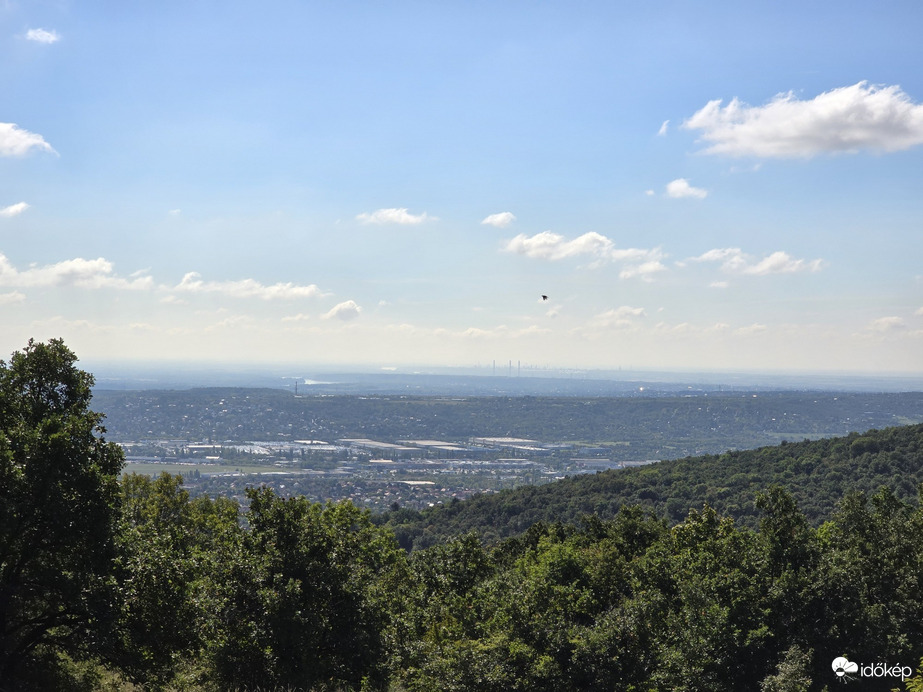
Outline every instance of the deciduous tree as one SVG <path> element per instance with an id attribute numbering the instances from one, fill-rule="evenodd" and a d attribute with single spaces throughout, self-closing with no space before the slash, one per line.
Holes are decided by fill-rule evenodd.
<path id="1" fill-rule="evenodd" d="M 89 410 L 93 377 L 75 366 L 77 358 L 60 340 L 38 343 L 31 341 L 7 363 L 0 360 L 0 680 L 11 680 L 41 648 L 74 651 L 95 645 L 108 611 L 115 530 L 118 514 L 118 474 L 124 461 L 120 447 L 103 439 L 102 415 Z"/>

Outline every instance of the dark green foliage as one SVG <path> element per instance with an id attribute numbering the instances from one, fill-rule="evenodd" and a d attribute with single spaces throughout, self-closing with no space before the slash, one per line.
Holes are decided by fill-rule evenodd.
<path id="1" fill-rule="evenodd" d="M 76 358 L 59 339 L 46 343 L 32 343 L 12 356 L 9 364 L 0 361 L 0 680 L 16 679 L 17 671 L 30 668 L 30 660 L 44 649 L 78 652 L 98 645 L 110 613 L 112 561 L 115 555 L 114 536 L 118 510 L 117 478 L 123 459 L 120 448 L 102 439 L 101 415 L 88 410 L 93 377 L 75 367 Z"/>
<path id="2" fill-rule="evenodd" d="M 310 503 L 303 498 L 281 499 L 267 489 L 250 491 L 249 529 L 244 540 L 244 560 L 234 567 L 219 616 L 224 625 L 221 642 L 212 649 L 216 678 L 224 686 L 261 686 L 306 689 L 358 689 L 363 680 L 382 680 L 386 656 L 384 633 L 394 586 L 392 582 L 406 559 L 389 533 L 372 525 L 367 514 L 348 503 L 322 505 Z"/>
<path id="3" fill-rule="evenodd" d="M 741 528 L 706 505 L 672 528 L 635 507 L 622 510 L 612 522 L 589 517 L 581 526 L 536 525 L 525 534 L 484 550 L 470 536 L 412 554 L 410 594 L 403 618 L 415 624 L 403 647 L 398 647 L 395 674 L 402 689 L 491 690 L 823 690 L 837 681 L 829 662 L 845 651 L 864 661 L 913 662 L 923 647 L 920 612 L 923 596 L 919 586 L 923 513 L 884 490 L 869 501 L 857 494 L 845 501 L 835 518 L 819 529 L 811 528 L 790 495 L 776 486 L 760 497 L 760 531 Z M 862 689 L 889 689 L 898 681 L 863 680 Z"/>
<path id="4" fill-rule="evenodd" d="M 214 617 L 226 576 L 243 557 L 241 545 L 243 534 L 238 522 L 238 506 L 224 497 L 213 501 L 203 496 L 192 501 L 181 487 L 182 477 L 164 474 L 155 480 L 146 476 L 126 475 L 122 480 L 122 519 L 119 537 L 119 554 L 115 573 L 119 586 L 120 617 L 115 631 L 117 638 L 108 655 L 121 669 L 140 682 L 153 686 L 168 682 L 183 665 L 185 658 L 200 658 L 220 629 Z"/>

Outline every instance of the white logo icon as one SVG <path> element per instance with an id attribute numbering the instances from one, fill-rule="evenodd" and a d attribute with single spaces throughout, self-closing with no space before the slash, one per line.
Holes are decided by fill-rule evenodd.
<path id="1" fill-rule="evenodd" d="M 858 663 L 850 662 L 846 657 L 838 657 L 833 660 L 832 664 L 832 668 L 837 677 L 849 679 L 848 673 L 857 673 L 859 669 Z"/>

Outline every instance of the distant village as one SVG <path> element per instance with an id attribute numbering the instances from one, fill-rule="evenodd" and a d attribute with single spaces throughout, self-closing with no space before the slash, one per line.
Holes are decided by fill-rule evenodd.
<path id="1" fill-rule="evenodd" d="M 126 455 L 125 473 L 169 473 L 183 475 L 185 487 L 193 494 L 224 495 L 244 501 L 246 487 L 270 486 L 283 496 L 304 495 L 316 501 L 348 500 L 377 511 L 402 506 L 418 509 L 504 488 L 544 483 L 568 476 L 646 464 L 654 460 L 614 461 L 606 456 L 607 448 L 510 437 L 472 437 L 467 444 L 430 439 L 385 441 L 362 438 L 348 438 L 333 440 L 255 441 L 243 443 L 207 443 L 184 440 L 160 440 L 120 443 Z"/>

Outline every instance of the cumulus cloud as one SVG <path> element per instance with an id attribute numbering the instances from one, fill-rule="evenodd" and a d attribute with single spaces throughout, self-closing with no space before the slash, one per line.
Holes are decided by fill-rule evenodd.
<path id="1" fill-rule="evenodd" d="M 249 298 L 254 297 L 266 300 L 287 300 L 313 297 L 322 295 L 320 289 L 315 285 L 297 285 L 290 282 L 266 285 L 253 279 L 247 279 L 232 281 L 203 281 L 200 274 L 196 272 L 188 272 L 173 290 L 181 292 L 194 293 L 217 293 L 237 298 Z"/>
<path id="2" fill-rule="evenodd" d="M 362 309 L 354 300 L 348 300 L 338 304 L 326 313 L 322 315 L 322 319 L 337 319 L 345 321 L 353 320 L 358 317 Z"/>
<path id="3" fill-rule="evenodd" d="M 47 44 L 52 44 L 60 40 L 60 36 L 55 30 L 47 30 L 40 28 L 29 29 L 26 34 L 26 39 L 35 42 Z"/>
<path id="4" fill-rule="evenodd" d="M 787 253 L 783 251 L 776 251 L 758 261 L 738 248 L 720 248 L 710 250 L 697 257 L 687 260 L 694 262 L 720 262 L 722 270 L 731 273 L 762 276 L 776 274 L 787 274 L 803 272 L 817 272 L 823 268 L 825 262 L 821 259 L 807 260 L 793 258 Z"/>
<path id="5" fill-rule="evenodd" d="M 595 232 L 589 232 L 571 240 L 566 240 L 563 236 L 550 231 L 544 231 L 530 237 L 525 234 L 520 234 L 507 242 L 505 250 L 534 259 L 557 260 L 582 255 L 588 255 L 601 258 L 609 257 L 614 248 L 614 243 L 603 235 Z"/>
<path id="6" fill-rule="evenodd" d="M 622 306 L 598 314 L 591 319 L 589 323 L 590 327 L 621 329 L 634 326 L 636 318 L 642 318 L 646 316 L 645 308 L 626 306 Z"/>
<path id="7" fill-rule="evenodd" d="M 508 241 L 504 249 L 509 252 L 535 259 L 542 259 L 554 261 L 577 256 L 587 255 L 601 259 L 609 259 L 619 261 L 626 261 L 659 256 L 659 251 L 634 248 L 618 249 L 610 239 L 596 232 L 589 232 L 570 240 L 551 231 L 545 231 L 531 236 L 520 234 Z"/>
<path id="8" fill-rule="evenodd" d="M 870 331 L 882 334 L 902 330 L 908 328 L 905 320 L 897 316 L 886 316 L 874 320 L 866 327 Z"/>
<path id="9" fill-rule="evenodd" d="M 27 210 L 31 206 L 24 202 L 20 202 L 0 209 L 0 217 L 10 218 L 18 215 Z"/>
<path id="10" fill-rule="evenodd" d="M 516 219 L 515 215 L 507 211 L 508 212 L 503 212 L 492 214 L 482 220 L 481 224 L 489 225 L 500 228 L 504 228 L 508 226 Z"/>
<path id="11" fill-rule="evenodd" d="M 25 270 L 19 270 L 11 264 L 6 256 L 0 254 L 0 286 L 38 287 L 69 286 L 92 289 L 107 288 L 134 290 L 143 290 L 153 288 L 153 279 L 148 276 L 135 275 L 127 279 L 116 275 L 112 263 L 102 258 L 91 260 L 76 258 L 41 267 L 33 266 Z"/>
<path id="12" fill-rule="evenodd" d="M 356 216 L 357 220 L 365 224 L 385 224 L 416 225 L 431 220 L 436 220 L 436 217 L 429 216 L 426 212 L 419 214 L 413 214 L 409 213 L 407 208 L 383 208 L 371 213 L 362 213 Z"/>
<path id="13" fill-rule="evenodd" d="M 753 107 L 734 99 L 724 107 L 721 99 L 711 101 L 682 124 L 684 128 L 702 131 L 702 140 L 708 143 L 704 153 L 734 156 L 751 156 L 773 158 L 809 157 L 824 153 L 853 153 L 863 150 L 891 152 L 906 149 L 923 143 L 923 105 L 914 103 L 898 86 L 875 86 L 863 81 L 851 86 L 838 88 L 822 93 L 810 100 L 800 100 L 791 92 L 777 95 L 766 105 Z"/>
<path id="14" fill-rule="evenodd" d="M 690 258 L 690 261 L 703 262 L 710 262 L 719 261 L 726 262 L 726 268 L 736 268 L 743 260 L 744 254 L 740 248 L 717 248 L 708 251 L 697 257 Z"/>
<path id="15" fill-rule="evenodd" d="M 619 275 L 621 279 L 640 278 L 646 281 L 652 281 L 654 275 L 658 273 L 666 270 L 666 268 L 660 260 L 651 260 L 637 265 L 628 266 L 621 270 Z"/>
<path id="16" fill-rule="evenodd" d="M 675 198 L 687 198 L 704 199 L 709 194 L 706 190 L 694 187 L 690 185 L 687 179 L 683 178 L 679 178 L 669 182 L 666 186 L 666 193 L 668 197 Z"/>
<path id="17" fill-rule="evenodd" d="M 589 232 L 570 240 L 549 230 L 530 236 L 521 233 L 508 241 L 504 247 L 505 251 L 536 259 L 555 261 L 573 257 L 590 257 L 597 263 L 608 261 L 633 264 L 624 269 L 620 274 L 621 278 L 639 277 L 648 280 L 656 273 L 666 269 L 661 262 L 663 254 L 659 248 L 650 249 L 632 248 L 616 248 L 614 243 L 607 237 L 595 232 Z"/>
<path id="18" fill-rule="evenodd" d="M 0 123 L 0 156 L 23 156 L 33 150 L 45 151 L 55 153 L 54 149 L 46 142 L 42 136 L 19 128 L 15 123 Z"/>
<path id="19" fill-rule="evenodd" d="M 795 273 L 804 271 L 817 272 L 823 267 L 823 261 L 819 259 L 809 261 L 793 258 L 783 251 L 776 251 L 755 264 L 747 266 L 742 270 L 744 274 L 761 275 L 788 273 Z"/>
<path id="20" fill-rule="evenodd" d="M 11 291 L 13 292 L 0 293 L 0 305 L 17 303 L 24 301 L 26 297 L 23 293 L 16 291 Z"/>

